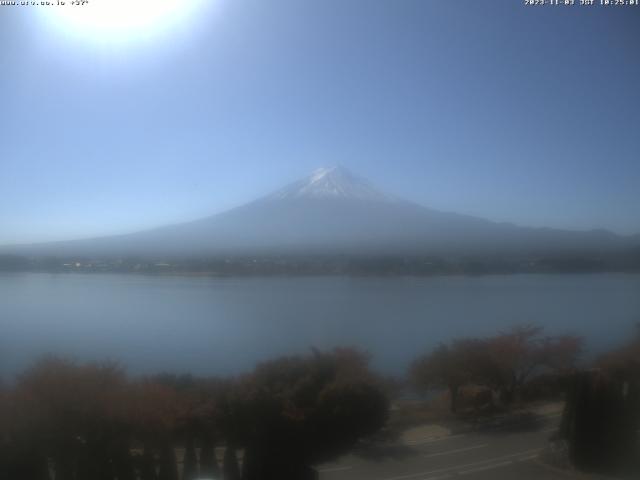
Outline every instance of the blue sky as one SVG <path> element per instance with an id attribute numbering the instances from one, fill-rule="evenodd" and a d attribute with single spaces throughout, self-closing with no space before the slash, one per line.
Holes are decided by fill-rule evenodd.
<path id="1" fill-rule="evenodd" d="M 640 233 L 640 28 L 640 8 L 524 7 L 520 1 L 332 0 L 218 0 L 215 8 L 201 8 L 191 20 L 156 34 L 116 44 L 98 43 L 47 24 L 34 9 L 0 7 L 0 243 L 31 242 L 125 232 L 209 215 L 243 203 L 305 175 L 319 166 L 341 164 L 386 190 L 432 207 L 527 225 L 587 229 L 601 227 L 622 233 Z"/>

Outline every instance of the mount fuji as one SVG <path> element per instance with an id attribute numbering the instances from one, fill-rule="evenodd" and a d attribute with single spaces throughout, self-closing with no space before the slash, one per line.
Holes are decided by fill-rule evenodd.
<path id="1" fill-rule="evenodd" d="M 640 246 L 640 237 L 623 237 L 604 230 L 580 231 L 522 227 L 428 208 L 378 190 L 366 180 L 341 167 L 319 168 L 309 176 L 269 195 L 228 211 L 199 220 L 126 235 L 16 247 L 2 250 L 25 255 L 94 256 L 114 257 L 132 255 L 162 257 L 188 257 L 219 255 L 269 255 L 300 254 L 343 255 L 438 255 L 442 256 L 487 255 L 544 255 L 555 254 L 598 255 Z"/>

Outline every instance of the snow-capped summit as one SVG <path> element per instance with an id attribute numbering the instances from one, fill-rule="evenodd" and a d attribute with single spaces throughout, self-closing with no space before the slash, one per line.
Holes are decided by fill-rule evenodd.
<path id="1" fill-rule="evenodd" d="M 342 166 L 318 168 L 308 177 L 289 185 L 273 194 L 268 198 L 277 199 L 303 199 L 336 198 L 391 202 L 397 199 L 378 190 L 366 180 L 356 176 Z"/>

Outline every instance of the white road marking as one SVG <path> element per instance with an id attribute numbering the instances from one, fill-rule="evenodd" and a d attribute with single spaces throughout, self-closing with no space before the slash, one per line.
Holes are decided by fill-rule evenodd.
<path id="1" fill-rule="evenodd" d="M 439 437 L 424 437 L 409 441 L 405 442 L 404 441 L 405 445 L 420 445 L 437 442 L 451 439 L 456 438 L 461 438 L 467 435 L 465 434 L 456 434 L 454 435 L 446 435 Z"/>
<path id="2" fill-rule="evenodd" d="M 348 470 L 353 468 L 353 466 L 338 466 L 336 467 L 330 467 L 318 469 L 319 472 L 323 473 L 327 473 Z"/>
<path id="3" fill-rule="evenodd" d="M 539 456 L 537 453 L 535 454 L 524 457 L 519 458 L 518 461 L 525 461 L 535 459 L 539 457 Z"/>
<path id="4" fill-rule="evenodd" d="M 487 465 L 475 468 L 465 470 L 461 470 L 456 473 L 463 475 L 489 470 L 506 466 L 510 465 L 514 462 L 509 460 L 503 462 L 492 464 Z"/>
<path id="5" fill-rule="evenodd" d="M 531 454 L 535 452 L 540 452 L 539 448 L 535 449 L 531 449 L 516 453 L 493 458 L 481 461 L 447 467 L 434 470 L 385 478 L 384 480 L 401 480 L 419 477 L 423 477 L 434 474 L 449 472 L 456 472 L 460 468 L 481 466 L 495 462 L 499 462 L 514 458 L 514 457 L 523 456 L 528 459 Z"/>
<path id="6" fill-rule="evenodd" d="M 463 448 L 448 451 L 435 453 L 431 454 L 424 454 L 422 455 L 425 459 L 426 458 L 441 456 L 450 455 L 471 450 L 482 448 L 488 446 L 488 444 L 484 443 L 486 444 L 482 444 Z"/>

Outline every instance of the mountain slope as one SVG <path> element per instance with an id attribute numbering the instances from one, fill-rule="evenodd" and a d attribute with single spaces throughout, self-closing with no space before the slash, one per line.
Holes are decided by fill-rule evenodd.
<path id="1" fill-rule="evenodd" d="M 381 192 L 366 181 L 339 167 L 317 169 L 312 175 L 265 197 L 226 212 L 196 221 L 122 236 L 21 247 L 13 250 L 21 254 L 75 256 L 114 256 L 137 255 L 160 256 L 192 256 L 230 254 L 334 254 L 507 255 L 543 255 L 561 253 L 597 255 L 630 247 L 639 243 L 637 238 L 619 236 L 603 230 L 583 232 L 538 228 L 527 228 L 451 213 L 436 211 Z"/>

